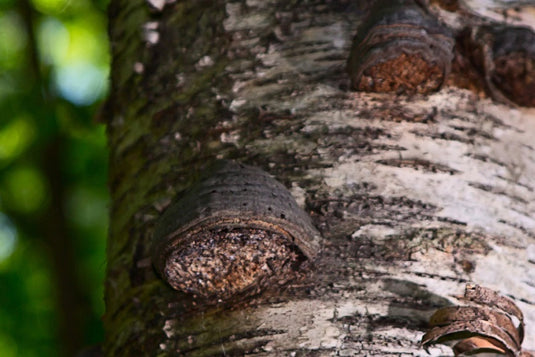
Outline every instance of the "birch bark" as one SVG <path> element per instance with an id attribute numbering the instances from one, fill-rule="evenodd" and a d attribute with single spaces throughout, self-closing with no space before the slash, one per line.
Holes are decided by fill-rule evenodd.
<path id="1" fill-rule="evenodd" d="M 474 282 L 510 295 L 526 315 L 526 348 L 535 349 L 535 109 L 509 107 L 450 85 L 431 95 L 410 97 L 349 91 L 345 65 L 353 36 L 366 10 L 358 1 L 173 1 L 113 0 L 110 8 L 112 55 L 112 92 L 107 110 L 110 159 L 111 222 L 108 249 L 105 326 L 107 331 L 106 355 L 281 355 L 298 356 L 361 355 L 402 356 L 453 355 L 448 347 L 436 346 L 425 352 L 418 344 L 429 317 L 438 307 L 454 304 L 468 282 Z M 155 222 L 177 193 L 189 186 L 209 162 L 223 157 L 263 168 L 288 187 L 302 208 L 309 213 L 323 237 L 322 253 L 309 277 L 278 292 L 235 303 L 209 307 L 200 305 L 194 297 L 173 290 L 155 274 L 150 259 L 150 247 Z"/>

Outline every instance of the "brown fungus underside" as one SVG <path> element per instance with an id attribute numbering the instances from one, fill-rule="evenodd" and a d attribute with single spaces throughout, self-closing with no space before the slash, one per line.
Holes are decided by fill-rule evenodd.
<path id="1" fill-rule="evenodd" d="M 450 30 L 445 27 L 415 1 L 411 0 L 379 0 L 371 9 L 369 14 L 365 20 L 359 27 L 355 36 L 347 65 L 352 88 L 356 90 L 376 92 L 390 92 L 410 94 L 425 94 L 439 89 L 450 72 L 454 41 Z"/>
<path id="2" fill-rule="evenodd" d="M 184 244 L 182 248 L 176 250 L 168 257 L 165 272 L 168 281 L 176 289 L 202 296 L 206 298 L 226 299 L 239 293 L 253 294 L 272 284 L 280 286 L 297 277 L 300 264 L 306 259 L 295 246 L 283 235 L 265 230 L 247 228 L 219 229 L 203 231 L 189 236 L 189 242 Z"/>
<path id="3" fill-rule="evenodd" d="M 359 91 L 384 92 L 428 93 L 439 88 L 444 80 L 444 76 L 443 69 L 437 64 L 426 61 L 419 54 L 411 54 L 401 53 L 398 57 L 382 62 L 380 62 L 366 69 L 356 86 Z"/>

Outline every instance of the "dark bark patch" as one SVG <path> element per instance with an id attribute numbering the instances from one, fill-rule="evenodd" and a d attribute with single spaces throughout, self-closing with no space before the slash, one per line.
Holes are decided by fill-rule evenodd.
<path id="1" fill-rule="evenodd" d="M 403 306 L 416 308 L 421 311 L 429 310 L 434 308 L 447 306 L 451 304 L 449 300 L 439 295 L 437 295 L 429 291 L 423 286 L 410 281 L 388 278 L 383 280 L 385 290 L 389 291 L 397 296 L 396 303 L 392 305 L 398 307 Z"/>
<path id="2" fill-rule="evenodd" d="M 456 259 L 455 261 L 467 275 L 474 272 L 477 264 L 475 260 L 463 259 Z"/>
<path id="3" fill-rule="evenodd" d="M 434 139 L 438 139 L 450 141 L 455 141 L 467 144 L 473 144 L 474 140 L 473 138 L 467 138 L 452 132 L 443 132 L 439 133 L 431 132 L 425 132 L 414 130 L 412 130 L 411 133 L 419 137 L 425 137 Z"/>
<path id="4" fill-rule="evenodd" d="M 533 187 L 523 183 L 519 182 L 518 179 L 514 179 L 506 177 L 499 175 L 494 176 L 498 178 L 499 178 L 509 183 L 509 184 L 513 184 L 521 187 L 525 189 L 530 192 L 534 192 L 534 188 Z M 503 165 L 506 167 L 507 167 L 505 164 Z"/>
<path id="5" fill-rule="evenodd" d="M 486 242 L 487 237 L 477 233 L 471 233 L 460 230 L 448 229 L 410 229 L 401 234 L 390 235 L 379 239 L 365 236 L 353 239 L 351 244 L 348 250 L 352 252 L 357 259 L 373 259 L 387 262 L 406 261 L 413 260 L 412 256 L 419 252 L 425 252 L 431 249 L 435 249 L 453 254 L 460 259 L 466 255 L 480 254 L 484 255 L 488 253 L 491 249 Z"/>
<path id="6" fill-rule="evenodd" d="M 452 12 L 457 11 L 459 8 L 459 4 L 458 0 L 431 0 L 431 3 L 435 3 L 445 10 Z"/>
<path id="7" fill-rule="evenodd" d="M 509 226 L 515 228 L 519 230 L 524 234 L 532 238 L 535 238 L 535 234 L 533 231 L 533 230 L 525 228 L 525 227 L 519 224 L 515 223 L 502 219 L 500 219 L 499 222 Z"/>
<path id="8" fill-rule="evenodd" d="M 411 168 L 415 170 L 419 170 L 431 172 L 436 173 L 438 172 L 449 173 L 451 176 L 460 172 L 457 170 L 442 164 L 434 163 L 430 161 L 422 159 L 389 159 L 385 160 L 379 160 L 375 162 L 384 165 L 397 167 L 404 168 Z"/>
<path id="9" fill-rule="evenodd" d="M 397 123 L 402 122 L 427 123 L 433 123 L 437 121 L 437 108 L 433 107 L 429 112 L 416 112 L 408 106 L 402 106 L 390 103 L 389 104 L 381 105 L 377 108 L 372 110 L 366 109 L 360 110 L 359 115 L 365 118 L 375 119 L 379 118 L 384 121 L 392 121 Z"/>
<path id="10" fill-rule="evenodd" d="M 325 233 L 330 230 L 339 231 L 333 228 L 338 226 L 346 220 L 351 221 L 350 225 L 354 230 L 355 224 L 360 225 L 370 223 L 397 226 L 399 221 L 408 223 L 431 219 L 437 208 L 431 204 L 402 197 L 386 197 L 378 195 L 370 195 L 366 194 L 375 187 L 372 183 L 361 182 L 350 189 L 357 192 L 345 196 L 340 191 L 339 196 L 326 198 L 316 197 L 312 197 L 307 201 L 307 205 L 317 216 L 317 220 L 321 222 L 329 222 L 329 227 L 325 226 Z"/>
<path id="11" fill-rule="evenodd" d="M 461 34 L 460 39 L 461 47 L 466 51 L 467 55 L 481 71 L 488 91 L 494 99 L 509 104 L 514 103 L 524 106 L 535 106 L 535 32 L 526 27 L 518 27 L 498 25 L 486 25 L 474 28 Z"/>
<path id="12" fill-rule="evenodd" d="M 457 45 L 454 49 L 454 55 L 451 72 L 446 80 L 446 84 L 460 88 L 467 89 L 476 94 L 479 98 L 483 98 L 487 96 L 486 91 L 486 86 L 485 81 L 481 74 L 473 63 Z M 455 40 L 459 43 L 462 43 L 462 37 Z"/>
<path id="13" fill-rule="evenodd" d="M 492 77 L 492 81 L 503 90 L 507 97 L 514 99 L 514 101 L 522 105 L 529 106 L 535 106 L 535 97 L 533 94 L 535 91 L 535 56 L 532 58 L 521 52 L 514 52 L 499 57 L 495 59 L 495 71 Z"/>
<path id="14" fill-rule="evenodd" d="M 285 333 L 286 331 L 257 328 L 259 329 L 250 330 L 240 333 L 230 333 L 222 329 L 218 335 L 208 335 L 205 330 L 190 332 L 175 339 L 175 346 L 174 350 L 181 355 L 195 355 L 196 353 L 206 356 L 242 356 L 249 353 L 259 352 L 269 341 L 269 337 L 279 334 Z"/>
<path id="15" fill-rule="evenodd" d="M 519 196 L 508 193 L 502 189 L 500 189 L 494 186 L 473 182 L 469 182 L 469 186 L 476 188 L 483 191 L 498 195 L 501 195 L 507 197 L 512 200 L 515 201 L 519 202 L 523 204 L 527 204 L 529 202 L 523 198 Z"/>
<path id="16" fill-rule="evenodd" d="M 465 155 L 474 159 L 477 160 L 485 162 L 489 162 L 502 167 L 507 167 L 507 164 L 502 161 L 496 159 L 486 155 L 482 154 L 467 153 L 469 154 L 465 154 Z"/>
<path id="17" fill-rule="evenodd" d="M 361 238 L 354 242 L 350 249 L 356 258 L 374 259 L 375 260 L 385 262 L 406 261 L 410 261 L 414 250 L 408 243 L 406 240 L 401 240 L 397 238 L 387 239 L 381 242 L 377 242 L 370 238 Z"/>
<path id="18" fill-rule="evenodd" d="M 139 268 L 138 263 L 142 260 L 144 253 L 144 245 L 141 240 L 136 246 L 132 261 L 133 264 L 130 270 L 130 281 L 132 286 L 138 286 L 144 283 L 146 277 L 139 271 L 140 267 Z"/>
<path id="19" fill-rule="evenodd" d="M 382 138 L 391 136 L 384 129 L 371 127 L 357 128 L 347 126 L 347 127 L 331 129 L 325 133 L 320 130 L 309 134 L 311 140 L 315 141 L 317 145 L 316 151 L 323 151 L 325 156 L 329 158 L 328 162 L 334 162 L 338 161 L 340 157 L 346 157 L 351 156 L 362 157 L 366 155 L 376 154 L 376 152 L 393 150 L 402 151 L 407 149 L 397 145 L 388 145 L 377 142 Z"/>

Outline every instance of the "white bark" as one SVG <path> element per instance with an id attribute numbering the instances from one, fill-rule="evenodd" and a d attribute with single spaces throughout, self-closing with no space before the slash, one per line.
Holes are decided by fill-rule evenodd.
<path id="1" fill-rule="evenodd" d="M 132 259 L 148 278 L 144 284 L 166 296 L 153 298 L 161 316 L 157 323 L 162 335 L 156 337 L 161 354 L 184 352 L 189 345 L 193 354 L 206 355 L 242 351 L 256 355 L 363 355 L 427 356 L 452 355 L 450 348 L 438 345 L 426 352 L 419 345 L 428 318 L 437 308 L 456 301 L 468 281 L 480 284 L 512 297 L 525 314 L 527 327 L 524 347 L 535 350 L 535 109 L 511 108 L 451 86 L 431 95 L 414 97 L 350 92 L 345 66 L 351 42 L 363 12 L 343 1 L 330 9 L 326 4 L 298 4 L 283 10 L 277 1 L 228 2 L 223 26 L 231 40 L 226 71 L 232 90 L 224 93 L 214 84 L 213 96 L 224 100 L 231 115 L 218 121 L 219 140 L 202 144 L 224 148 L 218 155 L 224 159 L 232 149 L 242 161 L 260 165 L 288 186 L 301 206 L 310 213 L 324 237 L 323 253 L 310 279 L 283 292 L 280 297 L 261 297 L 235 309 L 210 310 L 193 318 L 189 315 L 167 316 L 178 298 L 151 275 L 146 253 L 135 258 L 132 246 L 125 251 L 110 243 L 110 271 L 117 274 L 120 285 L 110 277 L 107 296 L 127 296 L 108 305 L 108 319 L 126 303 L 144 311 L 124 322 L 125 331 L 111 333 L 108 352 L 140 333 L 150 311 L 135 301 L 137 287 L 126 284 L 125 261 Z M 157 213 L 143 214 L 147 196 L 159 212 L 162 202 L 168 202 L 177 188 L 162 185 L 166 171 L 182 152 L 174 147 L 192 139 L 178 130 L 153 143 L 151 170 L 140 170 L 135 183 L 117 174 L 116 210 L 123 212 L 112 228 L 112 235 L 126 235 L 129 220 L 136 216 L 141 228 L 150 232 Z M 131 130 L 121 129 L 123 117 L 115 116 L 109 139 L 119 159 L 148 133 L 150 125 L 138 118 L 133 108 L 125 118 Z M 218 60 L 202 54 L 196 67 L 199 71 L 216 66 Z M 267 45 L 264 39 L 268 33 L 276 38 Z M 181 86 L 185 73 L 178 73 L 176 78 Z M 142 233 L 131 245 L 147 239 Z M 156 153 L 169 153 L 162 160 Z M 118 74 L 117 84 L 125 82 Z"/>
<path id="2" fill-rule="evenodd" d="M 250 150 L 266 155 L 277 146 L 296 156 L 316 155 L 319 162 L 332 163 L 332 167 L 307 169 L 304 177 L 318 184 L 319 195 L 337 192 L 339 198 L 351 197 L 357 184 L 369 183 L 366 195 L 388 198 L 402 197 L 436 207 L 432 219 L 382 220 L 354 217 L 354 212 L 341 211 L 347 227 L 327 229 L 324 233 L 331 241 L 349 234 L 353 240 L 368 239 L 380 242 L 390 236 L 404 236 L 409 231 L 424 232 L 414 242 L 414 253 L 408 262 L 380 265 L 373 258 L 347 262 L 358 265 L 361 270 L 382 276 L 382 280 L 341 279 L 334 284 L 338 289 L 346 292 L 324 299 L 306 299 L 260 310 L 256 314 L 268 328 L 287 330 L 266 346 L 268 353 L 291 345 L 308 348 L 332 348 L 342 355 L 376 349 L 398 353 L 427 354 L 417 349 L 414 342 L 421 338 L 422 332 L 403 328 L 374 329 L 361 321 L 354 325 L 341 323 L 345 318 L 368 315 L 404 319 L 425 319 L 426 312 L 401 306 L 389 307 L 382 299 L 394 298 L 400 292 L 387 286 L 389 281 L 410 282 L 431 293 L 449 298 L 453 295 L 461 295 L 467 280 L 495 289 L 513 297 L 526 314 L 527 328 L 525 347 L 535 349 L 535 264 L 528 256 L 535 243 L 535 109 L 514 109 L 482 99 L 467 91 L 449 87 L 427 97 L 408 98 L 376 94 L 352 93 L 338 88 L 346 82 L 342 71 L 356 24 L 361 19 L 357 15 L 301 14 L 301 21 L 292 24 L 293 32 L 278 45 L 257 56 L 263 67 L 253 72 L 235 74 L 233 107 L 238 117 L 241 110 L 263 106 L 284 110 L 306 118 L 299 133 L 265 134 L 266 138 L 248 144 Z M 487 254 L 452 253 L 453 247 L 425 246 L 426 234 L 433 229 L 459 230 L 479 235 L 490 250 Z M 323 130 L 326 137 L 338 130 L 375 131 L 383 133 L 369 143 L 386 149 L 376 148 L 365 154 L 348 145 L 335 154 L 321 139 L 308 141 L 303 146 L 303 133 L 317 133 Z M 263 26 L 263 2 L 249 2 L 250 10 L 244 13 L 240 5 L 228 5 L 227 31 L 237 31 L 245 24 Z M 464 273 L 457 263 L 465 256 L 475 264 L 475 272 Z M 348 337 L 366 336 L 371 328 L 372 341 L 347 342 Z M 251 46 L 249 37 L 246 41 L 236 41 L 234 46 Z M 431 354 L 442 355 L 445 350 L 437 348 Z M 383 298 L 377 302 L 369 302 L 370 296 Z M 423 118 L 431 118 L 430 122 L 421 122 Z M 258 81 L 271 83 L 259 86 Z"/>

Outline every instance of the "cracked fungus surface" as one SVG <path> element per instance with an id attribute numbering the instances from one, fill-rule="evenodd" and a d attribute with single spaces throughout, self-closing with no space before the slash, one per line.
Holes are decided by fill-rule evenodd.
<path id="1" fill-rule="evenodd" d="M 172 253 L 167 260 L 165 271 L 171 284 L 176 289 L 210 298 L 224 299 L 239 293 L 256 293 L 268 285 L 276 284 L 282 285 L 297 277 L 299 266 L 305 259 L 296 246 L 281 234 L 258 229 L 241 228 L 239 229 L 219 229 L 204 231 L 187 237 L 186 243 Z"/>
<path id="2" fill-rule="evenodd" d="M 396 92 L 401 90 L 407 93 L 426 93 L 439 88 L 443 80 L 443 71 L 437 64 L 428 62 L 419 55 L 415 54 L 411 55 L 403 53 L 400 56 L 386 61 L 382 61 L 375 64 L 365 70 L 358 84 L 358 89 L 362 91 L 389 92 Z"/>

